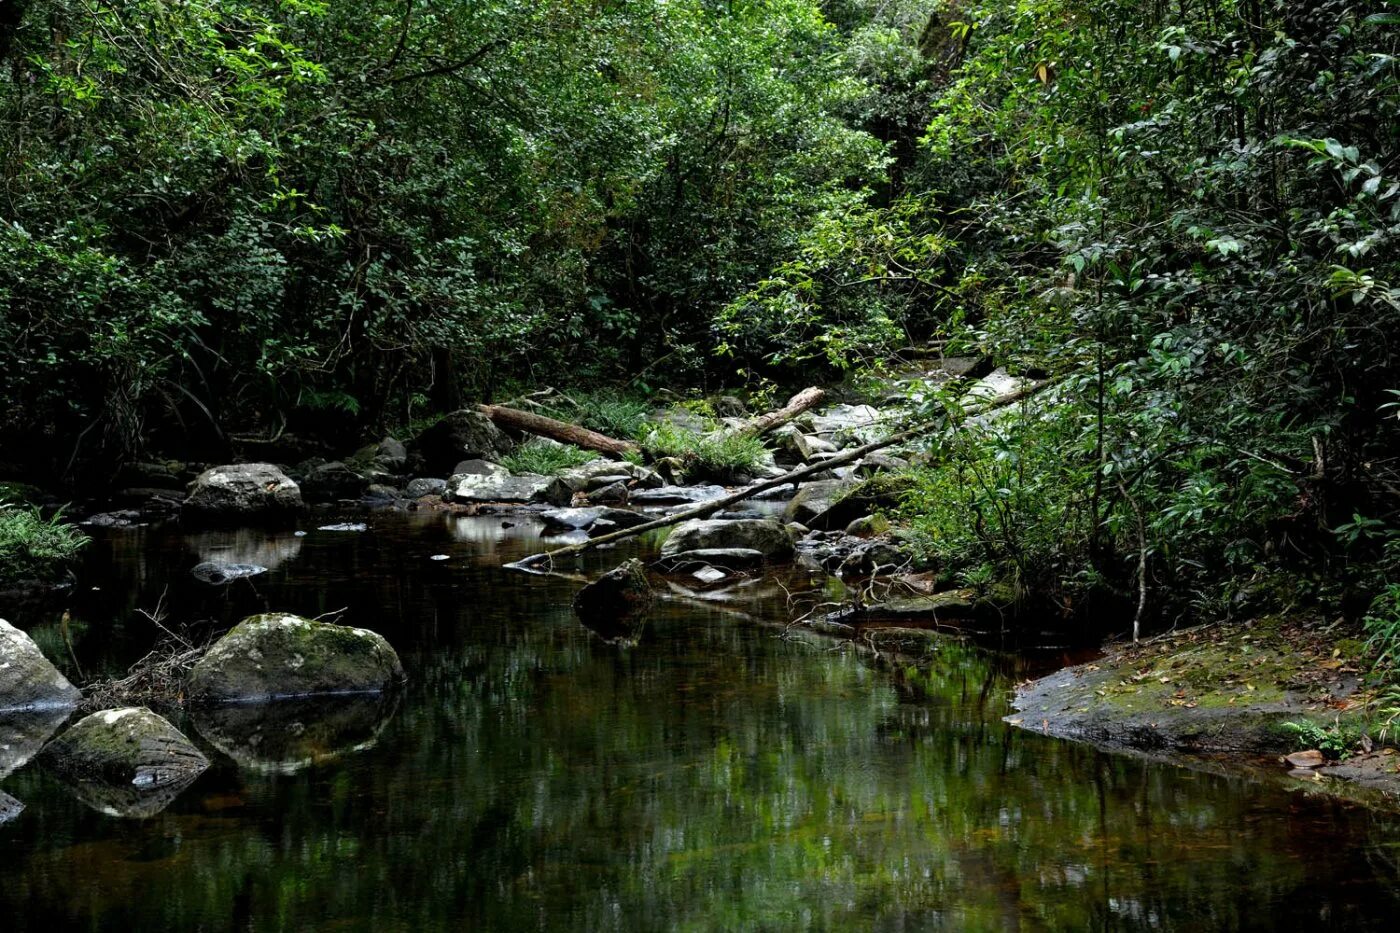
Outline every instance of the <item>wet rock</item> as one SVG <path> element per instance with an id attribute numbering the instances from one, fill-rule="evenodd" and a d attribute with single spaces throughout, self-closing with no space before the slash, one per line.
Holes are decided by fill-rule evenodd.
<path id="1" fill-rule="evenodd" d="M 711 566 L 705 566 L 690 575 L 702 583 L 711 584 L 725 580 L 729 575 L 728 573 Z"/>
<path id="2" fill-rule="evenodd" d="M 0 711 L 59 709 L 72 709 L 81 699 L 81 693 L 47 660 L 30 636 L 0 618 Z"/>
<path id="3" fill-rule="evenodd" d="M 386 505 L 394 502 L 401 498 L 400 490 L 392 486 L 377 483 L 367 486 L 362 496 L 362 501 L 371 505 Z"/>
<path id="4" fill-rule="evenodd" d="M 628 640 L 634 638 L 640 633 L 630 620 L 650 605 L 653 595 L 643 564 L 634 557 L 583 588 L 575 597 L 573 608 L 585 625 L 608 640 Z"/>
<path id="5" fill-rule="evenodd" d="M 971 592 L 959 590 L 930 595 L 894 598 L 867 606 L 864 613 L 871 617 L 899 622 L 908 625 L 933 625 L 939 623 L 968 620 L 976 616 L 979 608 Z"/>
<path id="6" fill-rule="evenodd" d="M 258 575 L 268 571 L 267 567 L 249 563 L 232 563 L 217 561 L 204 561 L 191 568 L 191 574 L 202 582 L 214 585 L 224 585 L 235 580 Z"/>
<path id="7" fill-rule="evenodd" d="M 189 740 L 164 718 L 144 708 L 128 707 L 97 712 L 79 721 L 45 749 L 41 756 L 46 766 L 65 777 L 108 785 L 146 790 L 189 781 L 207 769 L 209 762 Z"/>
<path id="8" fill-rule="evenodd" d="M 603 503 L 624 504 L 630 502 L 632 490 L 628 482 L 616 481 L 588 493 L 586 497 L 588 501 Z"/>
<path id="9" fill-rule="evenodd" d="M 757 551 L 769 559 L 785 558 L 793 553 L 793 541 L 788 531 L 782 523 L 771 519 L 730 521 L 694 520 L 683 522 L 673 529 L 663 545 L 661 552 L 663 558 L 672 557 L 683 552 L 704 549 L 744 549 Z"/>
<path id="10" fill-rule="evenodd" d="M 1327 762 L 1321 751 L 1314 749 L 1290 754 L 1284 757 L 1284 762 L 1292 768 L 1297 769 L 1313 769 L 1321 767 Z"/>
<path id="11" fill-rule="evenodd" d="M 639 504 L 655 505 L 689 503 L 698 503 L 722 498 L 729 493 L 724 487 L 716 485 L 705 485 L 701 486 L 664 486 L 653 489 L 634 491 L 629 501 Z"/>
<path id="12" fill-rule="evenodd" d="M 798 522 L 811 528 L 822 528 L 826 526 L 817 520 L 829 511 L 841 494 L 849 488 L 848 484 L 838 480 L 823 480 L 803 485 L 789 502 L 784 512 L 783 519 L 787 522 Z"/>
<path id="13" fill-rule="evenodd" d="M 600 520 L 608 521 L 613 528 L 626 528 L 642 524 L 649 520 L 648 516 L 633 511 L 600 506 L 558 509 L 544 512 L 540 516 L 547 530 L 564 532 L 582 530 L 587 530 Z"/>
<path id="14" fill-rule="evenodd" d="M 0 791 L 0 825 L 10 822 L 19 816 L 24 809 L 24 804 L 15 798 Z"/>
<path id="15" fill-rule="evenodd" d="M 794 425 L 788 424 L 774 432 L 773 437 L 776 449 L 775 454 L 782 463 L 791 466 L 798 466 L 806 464 L 812 459 L 813 450 L 806 436 Z"/>
<path id="16" fill-rule="evenodd" d="M 39 752 L 50 738 L 72 713 L 71 705 L 44 709 L 13 711 L 0 713 L 0 781 L 20 769 Z"/>
<path id="17" fill-rule="evenodd" d="M 457 463 L 450 473 L 454 475 L 510 476 L 510 470 L 498 464 L 481 459 L 469 459 Z"/>
<path id="18" fill-rule="evenodd" d="M 367 693 L 383 691 L 403 680 L 404 672 L 397 654 L 381 636 L 367 630 L 313 621 L 288 614 L 273 613 L 249 617 L 220 639 L 191 670 L 187 684 L 189 697 L 199 702 L 210 703 L 343 693 Z"/>
<path id="19" fill-rule="evenodd" d="M 307 471 L 301 485 L 303 495 L 308 501 L 319 502 L 328 502 L 343 499 L 358 498 L 368 483 L 364 475 L 340 460 L 318 465 Z"/>
<path id="20" fill-rule="evenodd" d="M 652 567 L 660 572 L 669 573 L 694 569 L 698 566 L 710 566 L 732 570 L 756 567 L 764 563 L 765 555 L 762 551 L 748 548 L 703 548 L 678 552 L 661 558 L 653 562 Z"/>
<path id="21" fill-rule="evenodd" d="M 436 478 L 415 478 L 408 483 L 404 491 L 406 497 L 410 499 L 420 499 L 430 496 L 442 496 L 447 490 L 447 480 Z"/>
<path id="22" fill-rule="evenodd" d="M 464 474 L 453 476 L 449 481 L 445 500 L 458 503 L 545 503 L 562 506 L 570 501 L 573 492 L 557 478 L 531 474 L 512 476 Z"/>
<path id="23" fill-rule="evenodd" d="M 861 459 L 855 468 L 855 472 L 858 476 L 867 477 L 886 472 L 900 472 L 908 469 L 910 465 L 908 461 L 896 456 L 877 451 Z"/>
<path id="24" fill-rule="evenodd" d="M 712 516 L 714 520 L 732 521 L 736 520 L 757 519 L 764 519 L 773 517 L 757 509 L 733 509 L 722 511 Z"/>
<path id="25" fill-rule="evenodd" d="M 871 537 L 883 534 L 890 530 L 890 522 L 882 515 L 872 515 L 855 519 L 846 526 L 845 533 L 852 536 L 861 537 Z"/>
<path id="26" fill-rule="evenodd" d="M 304 508 L 300 488 L 277 467 L 266 463 L 250 463 L 215 467 L 200 474 L 195 480 L 183 506 L 185 513 L 210 519 L 233 520 L 289 517 Z"/>
<path id="27" fill-rule="evenodd" d="M 408 452 L 406 447 L 402 442 L 391 436 L 386 436 L 377 446 L 373 460 L 375 465 L 380 469 L 387 472 L 396 472 L 404 469 L 408 459 Z"/>
<path id="28" fill-rule="evenodd" d="M 474 410 L 464 409 L 450 414 L 423 432 L 410 445 L 411 450 L 420 456 L 428 471 L 444 473 L 462 460 L 475 459 L 497 462 L 514 449 L 515 443 L 486 416 Z"/>
<path id="29" fill-rule="evenodd" d="M 398 694 L 362 694 L 349 696 L 292 698 L 273 703 L 240 703 L 196 708 L 190 716 L 200 736 L 243 768 L 262 773 L 289 774 L 371 748 L 396 709 Z"/>
<path id="30" fill-rule="evenodd" d="M 138 526 L 144 523 L 144 516 L 141 510 L 121 510 L 91 515 L 80 523 L 83 526 L 101 528 L 126 528 Z"/>
<path id="31" fill-rule="evenodd" d="M 630 462 L 598 459 L 564 471 L 558 477 L 574 491 L 592 491 L 620 482 L 631 486 L 654 487 L 661 485 L 663 481 L 654 471 Z"/>

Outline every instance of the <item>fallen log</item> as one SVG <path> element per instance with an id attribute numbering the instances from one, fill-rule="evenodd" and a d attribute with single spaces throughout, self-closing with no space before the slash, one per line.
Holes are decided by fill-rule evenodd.
<path id="1" fill-rule="evenodd" d="M 481 404 L 476 408 L 499 427 L 515 430 L 547 438 L 620 458 L 626 455 L 640 453 L 640 448 L 635 443 L 615 439 L 583 427 L 533 413 L 503 406 Z"/>
<path id="2" fill-rule="evenodd" d="M 742 424 L 723 432 L 727 437 L 759 437 L 778 427 L 791 421 L 806 411 L 821 403 L 826 398 L 826 392 L 819 387 L 810 387 L 794 395 L 783 408 L 755 417 Z"/>
<path id="3" fill-rule="evenodd" d="M 713 500 L 662 518 L 534 555 L 507 566 L 512 569 L 535 573 L 542 564 L 552 565 L 553 559 L 576 555 L 592 548 L 718 512 L 767 490 L 798 483 L 821 472 L 856 461 L 870 453 L 912 440 L 938 427 L 943 419 L 934 419 L 881 440 L 846 451 L 822 461 L 799 468 L 783 475 L 745 488 L 720 499 Z M 1016 390 L 986 401 L 963 412 L 963 423 L 990 411 L 1011 405 L 1037 393 L 1051 384 L 1048 380 L 1027 384 Z"/>

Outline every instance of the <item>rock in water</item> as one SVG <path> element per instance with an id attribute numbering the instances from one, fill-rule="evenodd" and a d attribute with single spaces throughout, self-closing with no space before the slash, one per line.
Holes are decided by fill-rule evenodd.
<path id="1" fill-rule="evenodd" d="M 792 554 L 794 545 L 791 536 L 782 523 L 769 519 L 746 519 L 732 521 L 710 520 L 693 520 L 678 524 L 662 546 L 661 558 L 669 558 L 687 551 L 718 549 L 745 549 L 759 552 L 767 559 L 785 558 Z"/>
<path id="2" fill-rule="evenodd" d="M 268 568 L 257 564 L 241 563 L 227 563 L 219 561 L 204 561 L 191 568 L 191 574 L 202 582 L 214 585 L 222 585 L 241 578 L 253 576 L 267 572 Z"/>
<path id="3" fill-rule="evenodd" d="M 81 694 L 45 657 L 30 637 L 4 620 L 0 618 L 0 711 L 64 708 L 73 708 L 81 699 Z"/>
<path id="4" fill-rule="evenodd" d="M 461 460 L 480 459 L 495 462 L 513 450 L 515 443 L 486 416 L 474 410 L 464 409 L 449 414 L 421 434 L 410 445 L 431 472 L 445 473 Z"/>
<path id="5" fill-rule="evenodd" d="M 274 613 L 248 617 L 216 643 L 191 670 L 187 687 L 192 700 L 208 703 L 261 700 L 284 697 L 385 691 L 405 678 L 401 662 L 391 646 L 380 635 L 367 630 L 313 621 L 288 614 Z"/>
<path id="6" fill-rule="evenodd" d="M 153 789 L 187 782 L 207 769 L 209 762 L 189 740 L 165 719 L 147 709 L 134 707 L 101 711 L 85 717 L 42 751 L 42 759 L 56 772 L 73 779 L 145 789 Z"/>
<path id="7" fill-rule="evenodd" d="M 571 495 L 570 489 L 557 478 L 531 474 L 512 476 L 469 474 L 458 474 L 449 479 L 447 492 L 444 497 L 447 501 L 459 503 L 545 503 L 562 506 L 570 501 Z"/>
<path id="8" fill-rule="evenodd" d="M 70 705 L 50 709 L 0 712 L 0 781 L 22 767 L 43 748 L 49 739 L 72 713 Z"/>
<path id="9" fill-rule="evenodd" d="M 24 809 L 24 804 L 20 801 L 0 791 L 0 826 L 18 817 Z"/>
<path id="10" fill-rule="evenodd" d="M 200 474 L 194 481 L 183 508 L 186 513 L 213 519 L 271 518 L 288 517 L 304 508 L 300 488 L 275 465 L 264 463 L 251 463 L 215 467 Z"/>
<path id="11" fill-rule="evenodd" d="M 586 626 L 608 640 L 635 641 L 640 633 L 640 625 L 631 623 L 632 618 L 649 605 L 653 595 L 642 562 L 634 557 L 583 588 L 575 597 L 574 609 Z"/>

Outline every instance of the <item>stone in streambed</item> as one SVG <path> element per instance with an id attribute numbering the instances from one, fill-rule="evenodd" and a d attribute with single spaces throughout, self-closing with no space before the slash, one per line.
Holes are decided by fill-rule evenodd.
<path id="1" fill-rule="evenodd" d="M 755 520 L 747 519 L 733 521 L 699 520 L 686 521 L 676 526 L 666 540 L 661 551 L 661 558 L 669 558 L 687 551 L 718 548 L 726 549 L 734 548 L 758 551 L 769 559 L 785 558 L 793 553 L 793 540 L 785 526 L 776 520 L 768 519 Z"/>
<path id="2" fill-rule="evenodd" d="M 580 619 L 591 629 L 608 639 L 628 638 L 636 634 L 635 627 L 627 621 L 650 605 L 653 594 L 642 562 L 634 557 L 583 588 L 575 597 L 574 608 Z"/>
<path id="3" fill-rule="evenodd" d="M 568 487 L 557 478 L 525 473 L 518 476 L 504 475 L 458 474 L 449 479 L 447 491 L 444 497 L 447 501 L 466 504 L 479 503 L 545 503 L 562 506 L 569 502 L 572 494 Z"/>
<path id="4" fill-rule="evenodd" d="M 71 709 L 81 700 L 81 693 L 46 659 L 31 637 L 0 618 L 0 711 L 47 709 Z"/>
<path id="5" fill-rule="evenodd" d="M 185 514 L 212 519 L 240 519 L 289 517 L 304 508 L 300 488 L 275 465 L 264 463 L 248 463 L 214 467 L 201 473 L 191 485 L 190 493 L 182 506 Z"/>
<path id="6" fill-rule="evenodd" d="M 203 703 L 264 700 L 279 697 L 381 692 L 405 679 L 399 656 L 380 635 L 367 630 L 314 621 L 287 614 L 272 613 L 247 618 L 216 643 L 190 671 L 187 687 L 190 698 Z"/>
<path id="7" fill-rule="evenodd" d="M 746 548 L 703 548 L 683 551 L 660 558 L 653 563 L 652 567 L 662 573 L 682 571 L 699 566 L 710 566 L 732 570 L 750 568 L 761 565 L 766 559 L 762 551 Z"/>
<path id="8" fill-rule="evenodd" d="M 186 783 L 207 769 L 209 762 L 189 740 L 164 718 L 144 708 L 129 707 L 98 712 L 84 718 L 48 746 L 41 754 L 45 764 L 57 773 L 73 779 L 117 786 L 150 789 Z"/>

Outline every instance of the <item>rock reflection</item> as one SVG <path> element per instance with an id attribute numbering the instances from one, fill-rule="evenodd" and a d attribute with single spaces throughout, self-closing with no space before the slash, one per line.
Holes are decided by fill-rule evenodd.
<path id="1" fill-rule="evenodd" d="M 191 717 L 197 731 L 210 744 L 244 768 L 263 773 L 293 774 L 306 768 L 372 747 L 399 704 L 398 693 L 296 698 L 256 704 L 228 704 L 198 709 Z"/>
<path id="2" fill-rule="evenodd" d="M 75 779 L 64 782 L 73 796 L 88 807 L 107 816 L 131 819 L 146 819 L 160 814 L 200 776 L 196 774 L 157 785 L 139 785 L 88 779 Z"/>
<path id="3" fill-rule="evenodd" d="M 221 564 L 257 565 L 272 570 L 298 557 L 303 546 L 303 538 L 290 531 L 250 528 L 229 530 L 210 530 L 186 535 L 186 546 L 197 555 L 200 562 L 215 562 Z"/>
<path id="4" fill-rule="evenodd" d="M 5 778 L 23 766 L 38 753 L 72 712 L 69 708 L 43 710 L 19 711 L 0 713 L 0 779 Z"/>
<path id="5" fill-rule="evenodd" d="M 18 817 L 24 809 L 24 804 L 20 801 L 0 791 L 0 825 L 7 823 Z"/>

